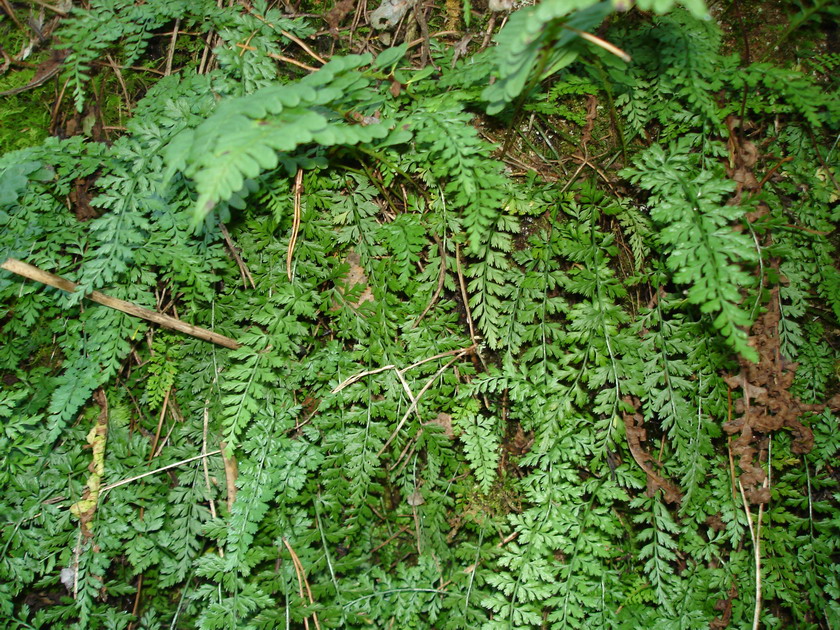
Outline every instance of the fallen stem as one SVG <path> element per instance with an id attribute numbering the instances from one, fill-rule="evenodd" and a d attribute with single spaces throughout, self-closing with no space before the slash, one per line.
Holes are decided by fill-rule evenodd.
<path id="1" fill-rule="evenodd" d="M 167 315 L 162 314 L 126 301 L 108 296 L 98 291 L 92 291 L 86 298 L 92 301 L 125 313 L 160 325 L 167 328 L 232 349 L 240 348 L 240 344 L 233 339 L 197 326 L 192 325 Z M 0 267 L 1 268 L 21 276 L 73 294 L 79 285 L 64 278 L 29 264 L 13 258 L 8 258 Z"/>
<path id="2" fill-rule="evenodd" d="M 141 479 L 197 460 L 215 455 L 220 454 L 222 450 L 214 450 L 214 451 L 198 455 L 151 471 L 104 486 L 100 492 L 104 492 Z"/>

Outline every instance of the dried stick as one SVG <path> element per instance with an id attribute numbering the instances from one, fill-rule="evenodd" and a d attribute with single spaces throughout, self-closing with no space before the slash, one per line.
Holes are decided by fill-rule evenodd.
<path id="1" fill-rule="evenodd" d="M 411 403 L 415 403 L 415 398 L 407 382 L 404 377 L 404 374 L 399 370 L 395 370 L 396 373 L 402 385 L 404 390 L 408 396 Z M 420 416 L 419 412 L 417 412 L 418 420 L 423 420 Z"/>
<path id="2" fill-rule="evenodd" d="M 164 419 L 168 405 L 170 395 L 172 388 L 170 387 L 166 392 L 163 402 L 158 424 L 157 426 L 155 435 L 153 440 L 149 458 L 150 463 L 155 456 L 155 452 L 157 448 Z"/>
<path id="3" fill-rule="evenodd" d="M 294 42 L 299 46 L 314 59 L 324 66 L 327 62 L 316 53 L 305 43 L 293 34 L 281 29 L 280 34 Z M 249 8 L 249 13 L 256 18 L 272 28 L 276 28 L 275 25 L 268 21 L 261 15 L 252 11 Z"/>
<path id="4" fill-rule="evenodd" d="M 438 299 L 443 289 L 446 275 L 446 255 L 445 248 L 439 237 L 436 235 L 432 235 L 438 246 L 440 254 L 440 268 L 437 287 L 430 300 L 418 319 L 412 324 L 412 329 L 416 327 L 423 319 Z"/>
<path id="5" fill-rule="evenodd" d="M 228 512 L 231 512 L 234 504 L 237 492 L 236 482 L 238 477 L 238 465 L 234 454 L 226 455 L 227 444 L 224 442 L 220 442 L 220 451 L 222 456 L 225 473 L 227 492 L 227 502 Z"/>
<path id="6" fill-rule="evenodd" d="M 20 30 L 26 30 L 26 28 L 20 21 L 16 15 L 12 7 L 10 2 L 7 0 L 0 0 L 0 6 L 3 10 L 10 18 Z"/>
<path id="7" fill-rule="evenodd" d="M 215 506 L 215 502 L 212 496 L 212 489 L 210 481 L 209 470 L 206 456 L 202 461 L 205 482 L 208 493 L 209 505 L 210 512 L 213 519 L 217 519 L 217 514 Z M 202 454 L 207 454 L 207 440 L 209 429 L 209 400 L 206 399 L 204 409 L 202 445 Z M 220 547 L 219 551 L 221 556 L 222 551 Z"/>
<path id="8" fill-rule="evenodd" d="M 296 555 L 293 549 L 284 536 L 282 540 L 287 549 L 291 555 L 293 567 L 295 571 L 299 587 L 298 591 L 301 599 L 305 598 L 304 597 L 302 567 L 298 563 L 299 560 Z M 303 618 L 305 629 L 309 630 L 308 617 Z"/>
<path id="9" fill-rule="evenodd" d="M 323 65 L 325 65 L 327 62 L 316 53 L 306 44 L 296 36 L 284 30 L 280 30 L 281 34 L 297 44 L 307 53 L 314 59 Z"/>
<path id="10" fill-rule="evenodd" d="M 175 410 L 175 404 L 170 404 L 168 411 L 173 420 L 173 422 L 164 438 L 159 443 L 154 456 L 159 457 L 170 438 L 172 433 L 179 422 L 183 422 L 183 418 L 178 415 Z"/>
<path id="11" fill-rule="evenodd" d="M 480 52 L 487 48 L 491 40 L 495 25 L 496 21 L 496 14 L 497 13 L 493 12 L 488 23 L 483 40 L 479 48 L 478 52 Z"/>
<path id="12" fill-rule="evenodd" d="M 220 454 L 222 450 L 215 450 L 215 451 L 204 453 L 151 471 L 104 486 L 100 492 L 104 492 L 115 488 L 141 479 L 197 460 L 215 455 Z"/>
<path id="13" fill-rule="evenodd" d="M 406 372 L 414 368 L 434 360 L 452 355 L 456 355 L 460 356 L 471 352 L 477 348 L 475 344 L 466 347 L 448 351 L 437 354 L 431 357 L 428 357 L 412 364 L 401 370 L 402 372 Z"/>
<path id="14" fill-rule="evenodd" d="M 456 262 L 457 274 L 462 298 L 467 318 L 470 333 L 470 337 L 475 347 L 477 347 L 477 344 L 472 316 L 468 301 L 468 296 L 461 265 L 460 254 L 460 248 L 458 244 L 456 244 Z"/>
<path id="15" fill-rule="evenodd" d="M 477 349 L 479 344 L 475 334 L 474 324 L 469 302 L 468 295 L 462 269 L 460 254 L 460 249 L 458 244 L 456 244 L 456 267 L 459 284 L 470 333 L 470 338 L 473 343 L 472 347 Z M 489 371 L 485 362 L 480 352 L 476 352 L 478 358 L 486 371 Z"/>
<path id="16" fill-rule="evenodd" d="M 239 268 L 243 281 L 243 285 L 247 288 L 249 281 L 252 288 L 256 288 L 256 286 L 252 276 L 247 266 L 241 257 L 226 227 L 223 223 L 219 223 L 219 225 L 223 238 Z"/>
<path id="17" fill-rule="evenodd" d="M 441 374 L 459 359 L 463 353 L 456 356 L 442 367 L 431 377 L 420 391 L 415 399 L 409 407 L 397 427 L 377 454 L 377 456 L 381 456 L 390 444 L 396 437 L 412 412 L 416 409 L 417 405 L 424 394 L 433 384 Z"/>
<path id="18" fill-rule="evenodd" d="M 311 591 L 310 586 L 306 578 L 302 563 L 294 550 L 291 546 L 287 539 L 283 536 L 282 540 L 290 554 L 295 569 L 299 584 L 300 591 L 300 596 L 303 597 L 303 588 L 305 588 L 310 604 L 314 604 L 314 600 Z M 313 612 L 312 615 L 315 626 L 317 630 L 320 630 L 320 626 L 317 613 Z"/>
<path id="19" fill-rule="evenodd" d="M 123 77 L 120 68 L 116 63 L 112 56 L 110 54 L 105 56 L 110 66 L 113 70 L 116 77 L 121 87 L 125 101 L 126 110 L 128 115 L 131 116 L 131 100 Z"/>
<path id="20" fill-rule="evenodd" d="M 461 33 L 459 31 L 451 30 L 446 30 L 429 34 L 429 39 L 433 38 L 446 35 L 458 35 Z M 422 37 L 413 40 L 407 44 L 407 51 L 414 47 L 425 42 L 426 42 L 426 38 Z"/>
<path id="21" fill-rule="evenodd" d="M 309 72 L 314 72 L 318 70 L 318 68 L 313 67 L 292 58 L 288 57 L 275 53 L 268 53 L 267 56 L 273 59 L 294 65 L 306 70 Z"/>
<path id="22" fill-rule="evenodd" d="M 461 356 L 471 352 L 475 349 L 475 345 L 443 352 L 416 362 L 397 371 L 403 374 L 414 368 L 434 360 L 453 355 Z M 339 385 L 334 388 L 331 392 L 333 394 L 337 393 L 352 384 L 367 376 L 379 373 L 391 369 L 396 369 L 396 365 L 390 364 L 382 367 L 362 372 L 346 379 Z"/>
<path id="23" fill-rule="evenodd" d="M 741 481 L 739 479 L 738 484 L 749 529 L 754 549 L 755 577 L 755 603 L 752 630 L 759 630 L 762 595 L 761 568 L 760 533 L 761 518 L 763 514 L 763 503 L 759 508 L 758 521 L 754 528 L 753 520 Z M 765 479 L 765 488 L 767 485 L 767 479 Z"/>
<path id="24" fill-rule="evenodd" d="M 92 291 L 86 298 L 92 301 L 125 313 L 189 335 L 207 341 L 232 349 L 236 349 L 240 347 L 239 343 L 228 337 L 151 310 L 126 301 L 108 296 L 98 291 Z M 71 293 L 75 292 L 78 285 L 66 279 L 14 258 L 8 258 L 0 267 L 1 268 L 21 276 Z"/>
<path id="25" fill-rule="evenodd" d="M 289 240 L 286 266 L 288 280 L 292 281 L 293 277 L 292 273 L 293 257 L 294 251 L 298 237 L 301 219 L 301 204 L 302 184 L 303 170 L 299 168 L 296 174 L 295 179 L 293 195 L 294 199 L 293 220 L 292 232 Z"/>
<path id="26" fill-rule="evenodd" d="M 376 369 L 366 371 L 350 377 L 334 388 L 331 392 L 332 394 L 336 394 L 348 386 L 360 380 L 366 376 L 376 374 L 391 369 L 395 369 L 395 365 L 390 364 Z"/>
<path id="27" fill-rule="evenodd" d="M 370 553 L 373 554 L 377 551 L 385 546 L 393 540 L 408 530 L 411 527 L 407 525 L 404 526 L 398 531 L 392 535 L 387 539 L 372 549 Z"/>
<path id="28" fill-rule="evenodd" d="M 178 35 L 180 23 L 180 18 L 176 18 L 173 29 L 167 56 L 165 68 L 165 75 L 168 76 L 171 74 L 176 42 Z"/>
<path id="29" fill-rule="evenodd" d="M 564 24 L 560 25 L 566 29 L 577 34 L 580 37 L 600 47 L 618 57 L 628 63 L 633 59 L 624 51 L 613 44 L 594 35 L 588 32 L 580 30 Z"/>
<path id="30" fill-rule="evenodd" d="M 138 617 L 139 606 L 141 598 L 142 589 L 143 583 L 143 572 L 138 577 L 136 589 L 136 594 L 132 610 L 132 616 Z M 132 630 L 133 626 L 133 621 L 128 627 L 129 630 Z"/>
<path id="31" fill-rule="evenodd" d="M 199 74 L 204 74 L 209 66 L 209 57 L 211 53 L 211 44 L 214 37 L 214 33 L 212 31 L 207 34 L 201 60 L 198 67 L 197 72 Z"/>

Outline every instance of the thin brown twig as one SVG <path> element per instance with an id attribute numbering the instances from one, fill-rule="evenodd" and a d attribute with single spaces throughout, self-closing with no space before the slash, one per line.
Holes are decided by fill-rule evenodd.
<path id="1" fill-rule="evenodd" d="M 566 24 L 561 24 L 562 27 L 570 31 L 575 33 L 580 37 L 604 49 L 628 63 L 632 61 L 632 58 L 625 52 L 613 44 L 590 33 L 577 29 Z"/>
<path id="2" fill-rule="evenodd" d="M 154 457 L 159 457 L 167 443 L 168 443 L 172 433 L 177 424 L 179 420 L 177 415 L 174 410 L 174 404 L 169 404 L 169 413 L 173 420 L 172 424 L 167 432 L 166 436 L 161 440 L 154 454 Z"/>
<path id="3" fill-rule="evenodd" d="M 487 27 L 484 37 L 480 46 L 478 52 L 480 52 L 487 48 L 490 42 L 495 25 L 496 21 L 496 13 L 492 13 L 489 21 Z"/>
<path id="4" fill-rule="evenodd" d="M 469 303 L 468 295 L 462 269 L 460 257 L 460 248 L 459 244 L 456 244 L 456 262 L 457 274 L 463 303 L 466 314 L 470 335 L 470 338 L 476 348 L 478 345 L 476 338 L 473 320 Z"/>
<path id="5" fill-rule="evenodd" d="M 239 343 L 232 339 L 201 327 L 186 323 L 178 319 L 117 298 L 113 298 L 98 291 L 93 291 L 85 296 L 89 300 L 120 311 L 129 315 L 153 322 L 170 329 L 178 331 L 232 349 L 236 349 L 240 347 Z M 62 277 L 19 260 L 9 257 L 0 267 L 25 278 L 39 282 L 70 293 L 74 293 L 79 285 Z"/>
<path id="6" fill-rule="evenodd" d="M 142 591 L 143 579 L 144 574 L 140 573 L 137 580 L 136 593 L 132 610 L 132 616 L 136 618 L 138 615 L 141 596 Z M 131 630 L 133 626 L 133 622 L 129 625 L 128 629 Z"/>
<path id="7" fill-rule="evenodd" d="M 476 345 L 472 345 L 465 347 L 443 352 L 421 360 L 397 371 L 404 374 L 414 368 L 424 364 L 447 356 L 467 354 L 475 349 Z M 339 385 L 334 388 L 331 392 L 333 394 L 337 393 L 352 384 L 360 380 L 366 376 L 373 375 L 391 369 L 396 369 L 396 365 L 390 364 L 375 369 L 364 371 L 346 379 Z"/>
<path id="8" fill-rule="evenodd" d="M 303 41 L 293 34 L 281 29 L 280 34 L 300 46 L 304 51 L 321 64 L 325 65 L 327 62 L 316 53 Z M 249 10 L 250 14 L 265 24 L 274 29 L 276 28 L 275 25 L 265 19 L 265 17 L 253 11 Z"/>
<path id="9" fill-rule="evenodd" d="M 399 370 L 395 370 L 395 374 L 396 373 L 402 385 L 404 390 L 408 396 L 411 403 L 415 403 L 415 398 L 407 382 L 404 377 L 403 373 Z M 417 411 L 418 419 L 422 420 L 419 415 Z"/>
<path id="10" fill-rule="evenodd" d="M 57 130 L 57 121 L 60 108 L 68 84 L 70 79 L 68 77 L 63 84 L 51 112 L 50 125 L 50 133 L 54 134 Z"/>
<path id="11" fill-rule="evenodd" d="M 304 593 L 303 582 L 302 569 L 296 561 L 297 556 L 287 539 L 283 536 L 282 541 L 290 554 L 291 555 L 293 567 L 295 571 L 299 587 L 298 591 L 301 599 L 304 599 Z M 308 617 L 304 617 L 303 621 L 306 629 L 308 630 L 309 626 L 308 621 Z"/>
<path id="12" fill-rule="evenodd" d="M 399 467 L 401 470 L 408 461 L 411 454 L 413 454 L 417 441 L 424 431 L 421 427 L 414 439 L 408 441 L 400 454 L 394 463 L 388 468 L 389 472 L 392 472 Z M 399 475 L 400 471 L 396 474 Z M 402 461 L 402 466 L 400 465 Z"/>
<path id="13" fill-rule="evenodd" d="M 353 19 L 351 23 L 348 44 L 348 48 L 352 48 L 355 33 L 362 18 L 367 12 L 367 0 L 362 0 L 356 3 L 356 7 Z M 333 45 L 331 51 L 331 56 L 333 52 L 335 40 L 333 40 Z"/>
<path id="14" fill-rule="evenodd" d="M 310 586 L 306 577 L 303 566 L 298 556 L 288 541 L 284 536 L 282 540 L 290 554 L 298 579 L 301 599 L 304 595 L 303 590 L 304 586 L 310 603 L 314 605 L 314 600 L 312 595 Z M 312 616 L 316 629 L 320 630 L 320 626 L 317 614 L 313 611 Z"/>
<path id="15" fill-rule="evenodd" d="M 466 353 L 465 352 L 458 355 L 439 369 L 427 382 L 418 394 L 406 412 L 394 431 L 379 451 L 377 457 L 382 455 L 393 440 L 397 436 L 410 415 L 413 413 L 424 393 L 430 388 L 440 375 Z"/>
<path id="16" fill-rule="evenodd" d="M 217 517 L 215 502 L 212 496 L 212 489 L 210 481 L 209 470 L 206 456 L 202 461 L 206 487 L 208 492 L 208 498 L 211 517 L 215 520 Z M 202 447 L 202 454 L 207 453 L 207 441 L 209 429 L 209 400 L 205 401 L 203 424 Z M 219 550 L 221 555 L 222 551 L 220 546 Z"/>
<path id="17" fill-rule="evenodd" d="M 162 406 L 160 415 L 152 445 L 150 452 L 149 461 L 151 462 L 155 455 L 162 428 L 163 421 L 165 416 L 172 388 L 170 387 L 166 391 Z"/>
<path id="18" fill-rule="evenodd" d="M 128 66 L 119 64 L 115 64 L 115 67 L 122 70 L 130 70 L 155 74 L 160 76 L 164 76 L 164 71 L 153 68 L 137 66 Z M 110 62 L 95 60 L 90 63 L 97 66 L 103 66 L 114 67 Z"/>
<path id="19" fill-rule="evenodd" d="M 611 190 L 614 193 L 618 196 L 618 194 L 611 181 L 604 172 L 591 162 L 588 157 L 578 155 L 574 155 L 570 158 L 576 161 L 581 160 L 581 166 L 587 166 L 597 173 L 603 180 Z"/>
<path id="20" fill-rule="evenodd" d="M 762 598 L 761 561 L 760 538 L 760 531 L 761 519 L 763 515 L 763 504 L 759 505 L 758 521 L 754 527 L 752 517 L 741 481 L 739 479 L 738 484 L 750 534 L 753 543 L 754 551 L 755 575 L 755 603 L 752 630 L 759 630 L 760 622 L 760 615 Z M 764 479 L 764 487 L 767 487 L 767 478 Z"/>
<path id="21" fill-rule="evenodd" d="M 215 37 L 217 44 L 220 40 L 219 36 L 213 31 L 208 32 L 203 51 L 201 61 L 197 71 L 199 75 L 209 71 L 213 62 L 212 55 L 212 44 Z M 223 5 L 223 0 L 217 0 L 217 7 L 221 9 Z"/>
<path id="22" fill-rule="evenodd" d="M 789 162 L 793 160 L 793 156 L 786 156 L 778 161 L 763 177 L 759 183 L 757 189 L 760 190 L 763 186 L 772 176 L 780 167 L 783 163 Z"/>
<path id="23" fill-rule="evenodd" d="M 173 29 L 167 56 L 164 74 L 168 77 L 171 73 L 173 60 L 174 59 L 175 47 L 178 35 L 180 23 L 180 18 L 176 18 Z"/>
<path id="24" fill-rule="evenodd" d="M 202 57 L 197 70 L 197 74 L 204 74 L 206 71 L 209 65 L 208 61 L 211 49 L 211 43 L 215 34 L 212 31 L 207 34 L 205 41 L 205 45 L 202 53 Z"/>
<path id="25" fill-rule="evenodd" d="M 227 504 L 228 512 L 231 512 L 236 498 L 237 490 L 236 482 L 238 477 L 238 466 L 237 461 L 233 452 L 229 457 L 226 453 L 227 445 L 225 442 L 220 442 L 220 452 L 222 455 L 224 469 L 225 473 L 227 493 Z"/>
<path id="26" fill-rule="evenodd" d="M 575 181 L 576 181 L 577 177 L 586 165 L 586 162 L 580 164 L 578 168 L 568 180 L 560 192 L 561 195 L 567 191 Z"/>
<path id="27" fill-rule="evenodd" d="M 289 241 L 286 265 L 287 276 L 291 283 L 293 276 L 292 270 L 293 264 L 293 256 L 296 244 L 298 238 L 301 220 L 301 202 L 302 186 L 303 170 L 299 168 L 296 174 L 295 179 L 293 195 L 294 199 L 293 210 L 293 221 L 292 230 Z"/>
<path id="28" fill-rule="evenodd" d="M 428 24 L 425 15 L 426 6 L 424 2 L 417 2 L 414 7 L 414 14 L 416 22 L 419 24 L 421 33 L 423 40 L 421 49 L 420 68 L 424 67 L 431 61 L 434 66 L 434 62 L 431 58 L 430 39 Z"/>
<path id="29" fill-rule="evenodd" d="M 430 34 L 429 37 L 430 39 L 446 35 L 456 35 L 460 34 L 460 31 L 446 30 Z M 414 47 L 425 42 L 425 38 L 421 37 L 411 41 L 407 45 L 407 51 Z"/>
<path id="30" fill-rule="evenodd" d="M 123 78 L 120 68 L 109 53 L 106 57 L 122 89 L 125 100 L 126 111 L 129 117 L 131 116 L 131 101 L 126 84 Z"/>
<path id="31" fill-rule="evenodd" d="M 336 394 L 348 386 L 358 381 L 367 376 L 379 373 L 391 369 L 393 369 L 397 366 L 390 364 L 379 368 L 362 372 L 346 379 L 331 391 L 332 394 Z"/>
<path id="32" fill-rule="evenodd" d="M 221 453 L 220 449 L 211 452 L 205 453 L 158 468 L 154 470 L 104 486 L 101 490 L 103 493 L 110 490 L 158 473 L 204 458 L 216 455 Z"/>
<path id="33" fill-rule="evenodd" d="M 436 302 L 443 290 L 446 274 L 446 255 L 445 248 L 439 237 L 436 235 L 432 235 L 438 246 L 440 254 L 440 268 L 437 287 L 429 302 L 419 317 L 414 323 L 411 328 L 416 328 Z"/>
<path id="34" fill-rule="evenodd" d="M 239 254 L 238 250 L 233 241 L 226 227 L 223 223 L 219 223 L 220 230 L 227 246 L 239 268 L 243 281 L 243 285 L 247 288 L 249 281 L 252 288 L 256 288 L 256 286 L 252 276 L 246 264 Z"/>
<path id="35" fill-rule="evenodd" d="M 280 34 L 289 39 L 297 44 L 308 54 L 314 59 L 323 65 L 325 65 L 327 62 L 311 49 L 307 44 L 291 33 L 281 29 Z"/>
<path id="36" fill-rule="evenodd" d="M 29 0 L 36 4 L 53 12 L 57 14 L 62 17 L 66 17 L 67 13 L 59 8 L 47 3 L 42 0 Z"/>
<path id="37" fill-rule="evenodd" d="M 284 56 L 279 54 L 273 53 L 269 53 L 266 55 L 273 59 L 277 60 L 297 66 L 310 72 L 314 72 L 318 70 L 318 68 L 313 67 L 292 58 Z"/>
<path id="38" fill-rule="evenodd" d="M 243 57 L 246 51 L 257 51 L 256 47 L 251 46 L 250 43 L 253 38 L 257 33 L 257 31 L 253 31 L 248 37 L 244 43 L 237 43 L 236 46 L 240 48 L 239 57 Z"/>
<path id="39" fill-rule="evenodd" d="M 407 525 L 401 528 L 401 529 L 392 535 L 387 539 L 372 549 L 370 553 L 372 554 L 385 546 L 397 537 L 408 530 L 411 527 Z"/>
<path id="40" fill-rule="evenodd" d="M 514 532 L 509 535 L 501 540 L 500 541 L 497 546 L 497 547 L 501 548 L 502 547 L 513 540 L 518 537 L 519 533 L 520 532 Z"/>
<path id="41" fill-rule="evenodd" d="M 473 344 L 472 345 L 465 347 L 439 353 L 416 362 L 402 369 L 404 373 L 414 368 L 437 359 L 453 355 L 459 355 L 467 354 L 475 350 L 476 346 L 477 345 Z"/>
<path id="42" fill-rule="evenodd" d="M 20 21 L 17 17 L 9 1 L 7 0 L 0 0 L 0 6 L 3 10 L 10 18 L 16 25 L 20 30 L 26 30 L 26 28 Z"/>

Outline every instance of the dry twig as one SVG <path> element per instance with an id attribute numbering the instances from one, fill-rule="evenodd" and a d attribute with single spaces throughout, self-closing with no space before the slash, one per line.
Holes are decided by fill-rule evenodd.
<path id="1" fill-rule="evenodd" d="M 252 288 L 256 288 L 256 285 L 252 276 L 247 266 L 241 257 L 238 250 L 231 237 L 226 227 L 223 223 L 218 223 L 224 240 L 239 269 L 243 281 L 243 285 L 247 288 L 249 281 Z"/>
<path id="2" fill-rule="evenodd" d="M 167 470 L 201 459 L 215 455 L 220 454 L 221 450 L 216 450 L 211 452 L 201 454 L 160 468 L 107 485 L 102 488 L 101 493 L 115 488 Z"/>
<path id="3" fill-rule="evenodd" d="M 287 276 L 290 282 L 293 278 L 292 270 L 293 262 L 293 256 L 299 232 L 301 220 L 301 201 L 303 170 L 298 168 L 295 179 L 293 195 L 294 199 L 293 218 L 293 224 L 288 246 L 287 261 Z"/>
<path id="4" fill-rule="evenodd" d="M 126 301 L 108 296 L 98 291 L 92 291 L 86 298 L 92 301 L 125 313 L 160 325 L 167 328 L 232 349 L 236 349 L 240 347 L 239 343 L 232 339 L 204 328 L 192 325 L 175 318 L 151 310 Z M 75 292 L 78 285 L 64 278 L 13 258 L 8 258 L 0 267 L 1 268 L 21 276 L 71 293 Z"/>
<path id="5" fill-rule="evenodd" d="M 290 554 L 297 577 L 299 585 L 299 594 L 302 599 L 304 596 L 304 586 L 310 603 L 314 605 L 314 600 L 301 562 L 298 556 L 286 538 L 283 536 L 282 541 Z M 316 629 L 320 630 L 320 626 L 317 613 L 313 612 L 312 616 Z M 305 625 L 308 629 L 308 621 L 304 618 Z"/>

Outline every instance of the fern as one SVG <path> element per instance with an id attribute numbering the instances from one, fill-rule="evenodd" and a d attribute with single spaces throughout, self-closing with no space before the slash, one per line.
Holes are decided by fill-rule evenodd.
<path id="1" fill-rule="evenodd" d="M 495 114 L 525 91 L 527 83 L 535 73 L 538 80 L 572 63 L 580 53 L 574 45 L 580 31 L 587 31 L 598 25 L 611 9 L 607 3 L 597 3 L 593 0 L 582 0 L 574 3 L 547 2 L 516 12 L 497 37 L 496 64 L 499 80 L 484 90 L 482 96 L 488 103 L 487 114 Z M 566 19 L 571 10 L 575 12 Z"/>
<path id="2" fill-rule="evenodd" d="M 77 110 L 82 111 L 85 99 L 85 88 L 92 75 L 92 64 L 108 49 L 118 43 L 122 44 L 124 65 L 132 66 L 144 52 L 154 31 L 168 22 L 188 16 L 192 4 L 176 0 L 156 0 L 148 3 L 136 4 L 123 0 L 98 0 L 85 9 L 74 7 L 72 19 L 63 23 L 60 33 L 62 41 L 67 44 L 70 52 L 65 62 L 67 69 L 64 74 L 71 88 Z M 204 4 L 199 7 L 198 14 L 211 10 L 212 5 Z"/>
<path id="3" fill-rule="evenodd" d="M 663 227 L 658 239 L 668 250 L 667 264 L 675 282 L 690 285 L 687 295 L 689 302 L 696 304 L 706 313 L 717 313 L 713 323 L 734 350 L 751 359 L 758 359 L 755 350 L 747 345 L 747 336 L 742 327 L 751 324 L 749 314 L 740 304 L 740 288 L 752 284 L 751 277 L 738 264 L 755 260 L 754 249 L 746 236 L 735 232 L 728 224 L 744 215 L 744 209 L 723 205 L 723 196 L 733 191 L 733 185 L 712 173 L 693 170 L 695 161 L 684 142 L 671 145 L 668 154 L 656 144 L 648 150 L 624 174 L 643 188 L 652 192 L 651 218 Z"/>
<path id="4" fill-rule="evenodd" d="M 832 337 L 840 311 L 836 258 L 838 93 L 835 81 L 772 63 L 741 63 L 698 2 L 645 1 L 621 20 L 606 20 L 613 4 L 544 2 L 511 14 L 491 47 L 432 32 L 414 45 L 401 27 L 389 49 L 367 40 L 371 54 L 353 55 L 340 14 L 305 4 L 295 19 L 261 1 L 223 6 L 152 0 L 140 5 L 101 0 L 63 19 L 60 32 L 71 51 L 64 78 L 78 102 L 118 84 L 120 97 L 96 98 L 107 145 L 80 134 L 0 156 L 0 251 L 81 284 L 71 296 L 0 270 L 0 615 L 14 627 L 380 628 L 695 628 L 761 626 L 837 624 L 837 565 L 837 356 Z M 233 350 L 138 320 L 86 299 L 94 289 L 231 338 Z M 90 473 L 89 426 L 100 416 L 99 389 L 109 404 L 108 438 Z M 745 505 L 737 484 L 767 473 L 769 503 Z M 762 601 L 755 601 L 753 533 L 760 513 Z M 797 434 L 772 428 L 782 413 L 753 418 L 764 405 L 796 417 Z M 80 529 L 79 506 L 95 504 L 96 520 Z M 613 42 L 633 59 L 617 58 L 602 42 Z M 586 127 L 581 147 L 568 125 Z"/>
<path id="5" fill-rule="evenodd" d="M 230 100 L 219 106 L 212 116 L 194 130 L 185 131 L 169 145 L 167 156 L 170 168 L 181 170 L 195 179 L 199 196 L 195 208 L 196 218 L 204 218 L 219 201 L 230 201 L 234 206 L 241 205 L 246 183 L 281 163 L 292 174 L 298 165 L 307 166 L 306 159 L 301 163 L 294 157 L 282 157 L 277 154 L 290 153 L 301 144 L 314 143 L 322 146 L 351 145 L 385 137 L 389 130 L 385 122 L 368 126 L 350 125 L 340 122 L 339 111 L 327 116 L 316 109 L 344 99 L 361 96 L 368 82 L 354 70 L 370 62 L 370 56 L 354 56 L 334 59 L 315 73 L 294 84 L 266 87 L 251 95 Z"/>
<path id="6" fill-rule="evenodd" d="M 482 418 L 478 413 L 476 401 L 472 400 L 470 406 L 454 418 L 463 432 L 461 437 L 465 446 L 465 454 L 472 468 L 482 492 L 487 493 L 495 479 L 499 455 L 498 432 L 493 430 L 492 419 Z"/>
<path id="7" fill-rule="evenodd" d="M 455 208 L 462 209 L 464 225 L 472 252 L 477 251 L 481 244 L 486 243 L 494 230 L 507 196 L 505 191 L 509 183 L 500 171 L 499 165 L 488 159 L 491 147 L 478 137 L 477 131 L 468 124 L 471 117 L 456 98 L 432 99 L 410 119 L 414 132 L 414 142 L 417 152 L 423 155 L 430 165 L 431 175 L 442 184 L 446 203 Z"/>

